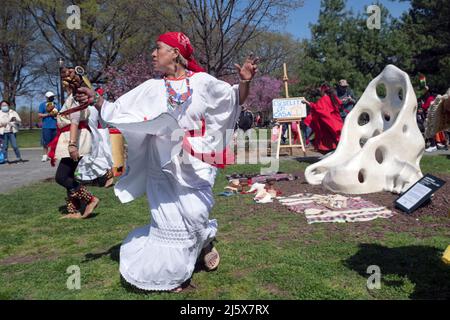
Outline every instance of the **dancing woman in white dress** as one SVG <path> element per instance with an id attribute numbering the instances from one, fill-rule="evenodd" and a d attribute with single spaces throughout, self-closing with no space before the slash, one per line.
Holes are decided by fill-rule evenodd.
<path id="1" fill-rule="evenodd" d="M 123 203 L 131 201 L 142 195 L 147 194 L 151 215 L 151 224 L 132 231 L 124 241 L 120 251 L 120 273 L 127 282 L 143 290 L 160 291 L 180 291 L 183 284 L 191 278 L 198 257 L 204 257 L 205 267 L 210 270 L 217 268 L 220 256 L 211 241 L 216 237 L 218 224 L 216 220 L 209 220 L 209 215 L 214 203 L 212 190 L 217 170 L 223 163 L 223 151 L 232 138 L 235 124 L 240 114 L 241 106 L 248 96 L 250 84 L 257 70 L 257 58 L 249 57 L 242 66 L 236 65 L 241 81 L 234 87 L 204 72 L 193 59 L 193 49 L 188 38 L 181 32 L 171 32 L 161 35 L 156 42 L 156 48 L 152 54 L 153 68 L 165 75 L 160 79 L 150 79 L 113 102 L 106 101 L 87 88 L 80 89 L 76 99 L 81 103 L 90 102 L 99 109 L 102 118 L 122 132 L 128 144 L 127 172 L 115 186 L 115 193 Z"/>

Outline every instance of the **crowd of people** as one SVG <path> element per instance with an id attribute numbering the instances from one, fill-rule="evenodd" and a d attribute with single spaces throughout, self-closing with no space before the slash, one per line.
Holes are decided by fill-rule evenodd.
<path id="1" fill-rule="evenodd" d="M 73 67 L 63 69 L 61 80 L 68 95 L 63 107 L 55 103 L 55 95 L 50 91 L 45 94 L 46 101 L 39 106 L 39 117 L 42 121 L 43 163 L 49 160 L 52 165 L 59 161 L 54 180 L 66 191 L 66 218 L 81 219 L 89 218 L 101 200 L 90 192 L 77 173 L 89 180 L 103 178 L 105 187 L 112 186 L 112 154 L 107 127 L 113 126 L 122 132 L 128 144 L 127 172 L 115 186 L 115 195 L 125 204 L 145 194 L 148 199 L 150 223 L 131 232 L 122 244 L 120 251 L 120 273 L 127 282 L 141 290 L 181 292 L 199 260 L 207 270 L 214 270 L 219 266 L 220 256 L 213 243 L 218 229 L 217 221 L 208 219 L 214 203 L 212 190 L 218 168 L 223 167 L 223 142 L 231 141 L 230 128 L 247 130 L 254 126 L 263 126 L 262 113 L 255 114 L 243 106 L 249 94 L 250 84 L 257 70 L 258 58 L 250 55 L 242 66 L 236 65 L 240 83 L 233 86 L 206 73 L 193 58 L 193 48 L 184 33 L 170 32 L 158 37 L 152 56 L 153 68 L 161 74 L 160 78 L 150 79 L 113 102 L 106 101 L 101 90 L 95 91 L 82 85 L 82 78 L 77 76 Z M 316 101 L 304 100 L 309 111 L 302 128 L 294 126 L 294 140 L 303 131 L 307 143 L 311 143 L 318 152 L 325 154 L 337 149 L 345 119 L 358 101 L 346 80 L 342 78 L 335 87 L 324 83 L 319 90 Z M 0 134 L 3 140 L 2 154 L 8 159 L 8 145 L 12 145 L 18 159 L 23 161 L 15 139 L 21 119 L 6 101 L 1 101 Z M 426 117 L 426 111 L 436 96 L 428 89 L 425 95 L 419 99 L 420 105 L 418 116 L 419 126 Z M 444 132 L 428 141 L 430 151 L 447 146 Z M 185 136 L 179 141 L 173 141 L 171 133 L 177 129 L 183 129 Z M 217 141 L 208 138 L 220 132 L 225 140 Z M 285 141 L 286 127 L 280 133 Z"/>

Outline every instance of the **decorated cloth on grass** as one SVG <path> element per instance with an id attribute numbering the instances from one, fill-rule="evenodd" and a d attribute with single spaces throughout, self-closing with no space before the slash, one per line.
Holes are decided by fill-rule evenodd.
<path id="1" fill-rule="evenodd" d="M 337 223 L 370 221 L 379 218 L 389 218 L 393 216 L 393 212 L 385 207 L 373 203 L 360 197 L 347 197 L 339 195 L 320 195 L 304 193 L 294 195 L 287 197 L 277 197 L 280 203 L 287 206 L 292 211 L 305 214 L 308 224 L 327 222 Z"/>

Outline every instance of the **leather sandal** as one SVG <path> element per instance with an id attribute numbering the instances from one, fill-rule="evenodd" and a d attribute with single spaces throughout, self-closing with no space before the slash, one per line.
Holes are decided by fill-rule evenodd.
<path id="1" fill-rule="evenodd" d="M 204 259 L 203 258 L 205 267 L 208 271 L 212 271 L 218 268 L 218 267 L 220 263 L 220 257 L 219 253 L 212 243 L 208 246 L 210 247 L 210 251 L 205 254 Z"/>

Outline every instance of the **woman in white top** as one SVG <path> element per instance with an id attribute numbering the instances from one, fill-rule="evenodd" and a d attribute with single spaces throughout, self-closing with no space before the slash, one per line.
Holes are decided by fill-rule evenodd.
<path id="1" fill-rule="evenodd" d="M 181 291 L 185 283 L 191 278 L 197 258 L 202 257 L 208 271 L 217 268 L 219 261 L 219 254 L 212 244 L 217 232 L 217 220 L 209 220 L 209 215 L 214 203 L 212 191 L 217 169 L 223 164 L 223 151 L 233 135 L 235 124 L 240 114 L 240 106 L 248 96 L 250 83 L 256 72 L 257 59 L 249 57 L 243 66 L 236 65 L 241 80 L 239 84 L 232 86 L 205 73 L 193 58 L 193 49 L 188 38 L 181 32 L 169 32 L 159 37 L 152 55 L 154 69 L 165 75 L 160 79 L 151 79 L 122 96 L 115 103 L 108 102 L 91 90 L 82 88 L 77 96 L 79 103 L 92 102 L 101 112 L 102 118 L 122 132 L 128 144 L 127 172 L 115 186 L 115 193 L 122 202 L 129 202 L 146 193 L 151 213 L 151 223 L 130 233 L 121 246 L 120 255 L 120 273 L 126 281 L 143 290 L 168 291 Z"/>
<path id="2" fill-rule="evenodd" d="M 62 70 L 62 81 L 68 96 L 60 112 L 57 117 L 57 135 L 49 145 L 49 156 L 51 165 L 55 166 L 56 160 L 60 160 L 56 171 L 55 180 L 58 184 L 65 188 L 67 193 L 66 204 L 67 214 L 62 218 L 79 219 L 85 219 L 91 216 L 94 210 L 98 205 L 100 200 L 96 197 L 83 185 L 76 179 L 75 172 L 80 160 L 90 155 L 92 147 L 92 135 L 89 125 L 90 109 L 78 110 L 79 105 L 73 96 L 74 91 L 77 87 L 79 79 L 75 74 L 74 68 L 69 67 Z M 80 209 L 84 205 L 85 209 L 81 215 Z M 63 112 L 76 111 L 66 115 Z"/>
<path id="3" fill-rule="evenodd" d="M 11 143 L 15 153 L 18 162 L 25 162 L 21 157 L 20 151 L 17 144 L 16 134 L 18 131 L 19 126 L 21 122 L 21 118 L 15 110 L 10 109 L 10 105 L 7 101 L 3 100 L 0 104 L 1 109 L 0 114 L 0 135 L 3 141 L 3 146 L 2 151 L 4 155 L 4 160 L 9 163 L 12 163 L 8 159 L 8 151 L 9 143 Z"/>

